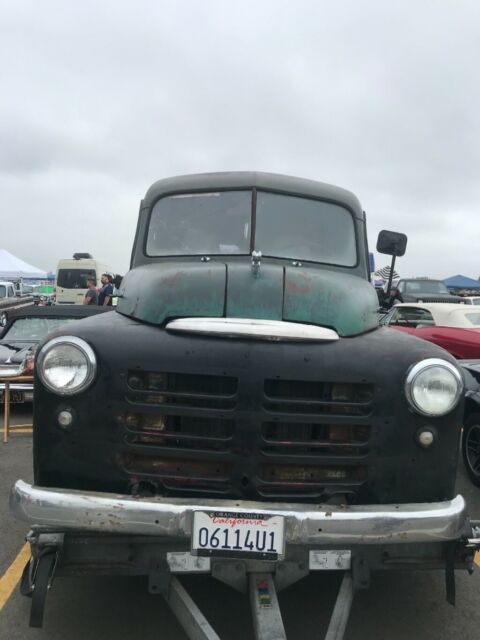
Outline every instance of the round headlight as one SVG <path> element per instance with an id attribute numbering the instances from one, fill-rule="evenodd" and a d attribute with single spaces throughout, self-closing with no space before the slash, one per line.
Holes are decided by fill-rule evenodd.
<path id="1" fill-rule="evenodd" d="M 84 390 L 92 383 L 97 369 L 96 358 L 94 352 L 87 342 L 74 336 L 62 336 L 53 339 L 46 343 L 39 352 L 36 365 L 39 376 L 45 386 L 50 390 L 61 395 L 70 395 L 78 393 Z"/>
<path id="2" fill-rule="evenodd" d="M 431 358 L 422 361 L 413 366 L 408 373 L 405 384 L 406 397 L 410 404 L 417 412 L 427 416 L 442 416 L 450 412 L 457 405 L 463 390 L 463 380 L 458 368 L 443 359 Z"/>

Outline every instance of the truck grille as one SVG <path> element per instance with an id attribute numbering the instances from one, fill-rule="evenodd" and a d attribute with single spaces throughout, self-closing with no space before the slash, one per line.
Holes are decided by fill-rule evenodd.
<path id="1" fill-rule="evenodd" d="M 235 429 L 234 412 L 237 402 L 238 379 L 230 376 L 197 375 L 171 372 L 150 372 L 131 370 L 127 376 L 127 394 L 128 410 L 118 416 L 117 420 L 123 431 L 124 442 L 130 450 L 123 458 L 123 466 L 132 479 L 132 485 L 145 478 L 154 483 L 159 490 L 182 491 L 197 491 L 226 494 L 230 488 L 231 463 L 225 460 L 231 450 Z"/>
<path id="2" fill-rule="evenodd" d="M 373 403 L 373 385 L 346 383 L 269 379 L 259 386 L 242 388 L 241 381 L 234 377 L 136 371 L 129 371 L 127 377 L 127 410 L 118 415 L 118 423 L 122 430 L 126 449 L 122 465 L 133 483 L 146 478 L 156 486 L 159 492 L 168 491 L 173 493 L 198 491 L 235 497 L 308 499 L 323 498 L 333 492 L 354 492 L 368 479 L 366 460 L 368 455 Z"/>
<path id="3" fill-rule="evenodd" d="M 371 412 L 373 395 L 373 387 L 367 384 L 337 383 L 330 383 L 311 381 L 291 381 L 270 379 L 265 381 L 265 397 L 264 406 L 269 412 L 327 415 L 338 415 L 361 416 L 367 415 Z"/>

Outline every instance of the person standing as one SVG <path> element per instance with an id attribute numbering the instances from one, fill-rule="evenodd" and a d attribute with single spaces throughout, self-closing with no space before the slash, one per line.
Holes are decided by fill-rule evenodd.
<path id="1" fill-rule="evenodd" d="M 385 308 L 389 309 L 398 304 L 403 302 L 403 299 L 397 287 L 392 287 L 389 292 L 389 295 L 384 298 L 383 304 Z"/>
<path id="2" fill-rule="evenodd" d="M 112 306 L 113 290 L 113 286 L 110 275 L 104 272 L 101 277 L 102 288 L 100 289 L 98 297 L 98 306 Z"/>
<path id="3" fill-rule="evenodd" d="M 96 283 L 94 279 L 89 278 L 87 281 L 87 286 L 88 288 L 84 298 L 83 305 L 98 305 L 98 292 L 96 288 Z"/>

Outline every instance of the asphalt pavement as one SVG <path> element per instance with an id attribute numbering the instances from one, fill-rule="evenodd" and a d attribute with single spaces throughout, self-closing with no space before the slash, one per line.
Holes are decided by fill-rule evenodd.
<path id="1" fill-rule="evenodd" d="M 148 594 L 146 580 L 137 578 L 58 578 L 49 594 L 43 630 L 31 629 L 28 625 L 30 601 L 15 589 L 0 612 L 0 639 L 11 640 L 61 639 L 78 640 L 139 640 L 186 640 L 185 634 L 161 597 Z M 480 636 L 480 567 L 473 576 L 457 571 L 457 606 L 453 607 L 445 602 L 444 572 L 380 572 L 373 575 L 370 590 L 356 593 L 345 640 L 387 639 L 443 640 L 447 639 L 478 640 Z M 335 597 L 339 576 L 316 573 L 281 592 L 279 596 L 285 627 L 289 639 L 312 640 L 322 638 Z M 32 437 L 27 434 L 14 434 L 8 444 L 0 444 L 0 582 L 23 547 L 27 526 L 12 519 L 8 509 L 8 494 L 11 486 L 17 478 L 32 481 Z M 249 640 L 254 638 L 248 598 L 207 576 L 191 576 L 183 583 L 222 639 Z M 460 464 L 458 490 L 467 500 L 472 518 L 480 518 L 480 490 L 471 485 Z M 17 408 L 14 412 L 14 421 L 27 422 L 30 416 Z"/>

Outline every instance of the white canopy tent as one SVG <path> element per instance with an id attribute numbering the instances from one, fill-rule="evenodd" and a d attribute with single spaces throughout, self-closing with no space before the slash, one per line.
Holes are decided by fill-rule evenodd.
<path id="1" fill-rule="evenodd" d="M 0 249 L 0 280 L 15 281 L 21 279 L 47 279 L 47 273 L 29 264 L 18 258 L 4 249 Z"/>

